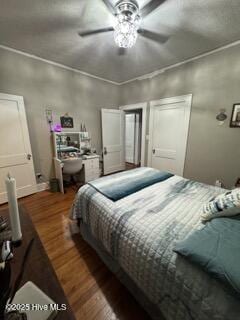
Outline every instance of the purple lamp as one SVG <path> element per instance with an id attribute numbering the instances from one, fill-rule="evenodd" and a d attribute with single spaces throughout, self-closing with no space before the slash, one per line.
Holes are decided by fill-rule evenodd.
<path id="1" fill-rule="evenodd" d="M 52 131 L 55 132 L 62 132 L 62 128 L 60 123 L 55 123 L 57 124 L 52 125 Z"/>

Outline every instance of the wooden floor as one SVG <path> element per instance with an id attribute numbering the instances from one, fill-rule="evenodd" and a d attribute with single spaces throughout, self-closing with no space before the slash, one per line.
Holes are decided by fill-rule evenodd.
<path id="1" fill-rule="evenodd" d="M 67 297 L 77 319 L 91 320 L 94 319 L 100 320 L 105 319 L 112 319 L 137 320 L 150 319 L 144 311 L 125 288 L 105 266 L 92 248 L 82 239 L 77 227 L 68 218 L 69 212 L 75 193 L 70 187 L 65 195 L 58 193 L 51 193 L 46 191 L 21 199 L 20 203 L 24 205 L 31 217 L 43 244 Z"/>
<path id="2" fill-rule="evenodd" d="M 129 170 L 134 169 L 139 167 L 139 165 L 136 165 L 132 163 L 127 162 L 125 163 L 125 167 L 126 169 L 124 170 Z"/>

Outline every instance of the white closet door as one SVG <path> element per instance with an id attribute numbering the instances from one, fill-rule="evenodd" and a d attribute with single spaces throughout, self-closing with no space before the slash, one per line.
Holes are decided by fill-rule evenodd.
<path id="1" fill-rule="evenodd" d="M 103 153 L 103 169 L 104 175 L 123 170 L 125 169 L 124 154 L 124 116 L 123 111 L 114 109 L 102 109 L 102 131 Z"/>
<path id="2" fill-rule="evenodd" d="M 149 165 L 154 168 L 183 176 L 188 133 L 192 95 L 177 97 L 151 102 L 150 117 L 150 138 L 148 160 L 149 158 Z"/>
<path id="3" fill-rule="evenodd" d="M 32 153 L 30 143 L 27 123 L 26 118 L 23 98 L 19 96 L 0 94 L 0 108 L 1 112 L 0 123 L 0 197 L 0 203 L 3 203 L 7 201 L 7 197 L 5 187 L 5 178 L 9 172 L 16 180 L 18 198 L 36 192 L 36 183 L 32 157 Z"/>

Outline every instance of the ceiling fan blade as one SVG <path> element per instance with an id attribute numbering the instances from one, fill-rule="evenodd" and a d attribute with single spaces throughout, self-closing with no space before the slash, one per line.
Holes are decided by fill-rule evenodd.
<path id="1" fill-rule="evenodd" d="M 140 11 L 140 13 L 143 18 L 150 14 L 153 11 L 167 0 L 152 0 L 144 6 Z"/>
<path id="2" fill-rule="evenodd" d="M 113 31 L 114 31 L 114 28 L 112 27 L 106 27 L 108 28 L 103 28 L 99 29 L 79 32 L 78 33 L 79 36 L 84 37 L 93 35 L 97 34 L 102 33 Z"/>
<path id="3" fill-rule="evenodd" d="M 125 55 L 127 53 L 127 49 L 122 47 L 119 47 L 118 50 L 118 55 L 121 56 Z"/>
<path id="4" fill-rule="evenodd" d="M 115 16 L 116 14 L 115 8 L 114 7 L 110 1 L 108 0 L 101 0 L 103 1 L 105 5 L 111 13 Z"/>
<path id="5" fill-rule="evenodd" d="M 138 32 L 140 35 L 144 37 L 154 41 L 162 44 L 168 41 L 169 37 L 170 36 L 163 35 L 159 33 L 154 32 L 149 30 L 143 29 L 139 29 Z"/>

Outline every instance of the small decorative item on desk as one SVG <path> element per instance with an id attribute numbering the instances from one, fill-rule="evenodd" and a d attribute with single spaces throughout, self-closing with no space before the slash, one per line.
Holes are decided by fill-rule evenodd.
<path id="1" fill-rule="evenodd" d="M 86 132 L 87 130 L 86 131 L 86 126 L 83 122 L 83 125 L 81 122 L 80 128 L 80 132 Z"/>
<path id="2" fill-rule="evenodd" d="M 85 132 L 80 132 L 81 140 L 85 140 L 84 139 L 86 140 L 89 139 L 89 135 L 88 132 L 87 132 L 83 131 Z"/>
<path id="3" fill-rule="evenodd" d="M 87 138 L 85 139 L 89 138 L 89 133 L 87 131 L 86 126 L 83 122 L 83 125 L 81 122 L 80 131 L 80 138 L 82 139 Z"/>

